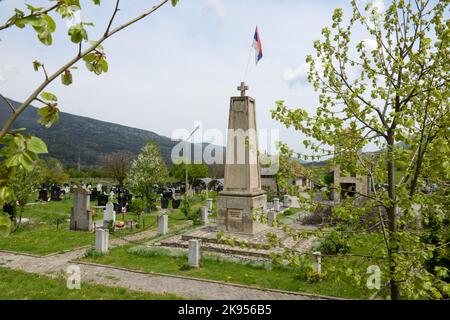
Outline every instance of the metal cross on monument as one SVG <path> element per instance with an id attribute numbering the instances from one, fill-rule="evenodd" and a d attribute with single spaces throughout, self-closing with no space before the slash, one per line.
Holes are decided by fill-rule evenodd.
<path id="1" fill-rule="evenodd" d="M 237 87 L 237 91 L 238 89 L 241 93 L 241 97 L 245 97 L 246 90 L 249 90 L 249 87 L 243 82 L 242 81 L 239 87 Z"/>

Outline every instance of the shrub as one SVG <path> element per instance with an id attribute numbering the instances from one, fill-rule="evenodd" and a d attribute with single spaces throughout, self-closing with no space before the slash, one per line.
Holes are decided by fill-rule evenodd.
<path id="1" fill-rule="evenodd" d="M 192 269 L 192 267 L 187 263 L 183 263 L 185 264 L 180 265 L 179 270 L 184 271 L 186 271 Z"/>
<path id="2" fill-rule="evenodd" d="M 325 273 L 321 273 L 313 270 L 307 273 L 307 282 L 312 283 L 317 283 L 322 281 L 325 277 Z"/>
<path id="3" fill-rule="evenodd" d="M 147 206 L 147 202 L 141 197 L 134 197 L 131 203 L 131 211 L 136 213 L 140 213 L 144 211 Z"/>
<path id="4" fill-rule="evenodd" d="M 322 240 L 319 246 L 319 250 L 323 253 L 328 254 L 341 254 L 346 253 L 350 251 L 350 246 L 348 242 L 348 237 L 346 233 L 342 232 L 342 230 L 338 228 L 330 231 Z"/>
<path id="5" fill-rule="evenodd" d="M 274 197 L 275 199 L 276 194 L 275 192 L 271 187 L 267 186 L 263 186 L 262 188 L 266 193 L 267 197 L 267 201 L 269 202 L 273 202 Z"/>
<path id="6" fill-rule="evenodd" d="M 95 258 L 97 257 L 101 257 L 105 255 L 104 253 L 97 251 L 93 248 L 88 248 L 90 249 L 87 249 L 84 255 L 84 257 L 88 258 L 89 257 Z"/>

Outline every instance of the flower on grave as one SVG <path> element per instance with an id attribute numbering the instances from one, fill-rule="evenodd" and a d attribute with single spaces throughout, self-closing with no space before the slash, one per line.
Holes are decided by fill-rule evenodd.
<path id="1" fill-rule="evenodd" d="M 125 225 L 126 224 L 122 221 L 117 221 L 116 223 L 116 227 L 119 228 L 123 228 Z"/>

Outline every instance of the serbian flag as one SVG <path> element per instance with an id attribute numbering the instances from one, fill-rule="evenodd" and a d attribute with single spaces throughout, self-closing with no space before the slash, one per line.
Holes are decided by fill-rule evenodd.
<path id="1" fill-rule="evenodd" d="M 253 47 L 255 50 L 255 59 L 256 65 L 262 59 L 263 55 L 262 51 L 262 47 L 261 40 L 258 28 L 258 26 L 256 26 L 255 35 L 254 33 Z"/>

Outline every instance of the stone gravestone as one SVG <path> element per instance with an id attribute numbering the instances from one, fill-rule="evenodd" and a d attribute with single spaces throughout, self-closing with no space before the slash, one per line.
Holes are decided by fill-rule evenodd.
<path id="1" fill-rule="evenodd" d="M 92 231 L 92 218 L 89 212 L 90 208 L 90 192 L 82 188 L 79 187 L 74 190 L 73 205 L 71 214 L 70 225 L 70 230 Z"/>
<path id="2" fill-rule="evenodd" d="M 97 184 L 96 189 L 100 194 L 102 191 L 102 184 Z"/>
<path id="3" fill-rule="evenodd" d="M 168 215 L 162 215 L 158 216 L 158 235 L 164 235 L 168 233 Z"/>
<path id="4" fill-rule="evenodd" d="M 41 201 L 48 201 L 48 191 L 45 189 L 41 189 L 39 192 L 38 200 Z"/>
<path id="5" fill-rule="evenodd" d="M 268 225 L 271 226 L 272 226 L 273 222 L 276 221 L 277 215 L 277 211 L 274 210 L 274 209 L 270 209 L 272 210 L 269 210 L 268 215 Z"/>
<path id="6" fill-rule="evenodd" d="M 213 199 L 209 198 L 207 200 L 207 208 L 208 210 L 212 210 L 213 204 Z"/>
<path id="7" fill-rule="evenodd" d="M 190 239 L 188 242 L 188 262 L 189 266 L 194 267 L 199 267 L 200 257 L 200 240 L 194 239 Z"/>
<path id="8" fill-rule="evenodd" d="M 316 260 L 314 264 L 314 265 L 316 272 L 321 273 L 321 252 L 313 252 L 314 257 L 315 255 Z"/>
<path id="9" fill-rule="evenodd" d="M 105 207 L 104 213 L 103 226 L 106 228 L 110 226 L 111 220 L 112 222 L 113 227 L 116 219 L 116 213 L 114 210 L 114 205 L 112 202 L 108 202 Z"/>
<path id="10" fill-rule="evenodd" d="M 277 212 L 281 211 L 280 210 L 280 202 L 279 198 L 275 198 L 273 199 L 274 201 L 274 210 Z"/>
<path id="11" fill-rule="evenodd" d="M 201 210 L 201 222 L 203 225 L 207 225 L 209 221 L 208 217 L 209 215 L 209 211 L 207 207 L 202 207 Z"/>
<path id="12" fill-rule="evenodd" d="M 97 206 L 106 206 L 107 203 L 109 199 L 107 195 L 100 194 L 99 196 L 98 194 L 97 202 Z"/>
<path id="13" fill-rule="evenodd" d="M 290 206 L 289 195 L 284 195 L 283 201 L 283 205 L 284 207 L 289 208 Z"/>
<path id="14" fill-rule="evenodd" d="M 108 252 L 109 242 L 109 230 L 104 228 L 97 228 L 96 231 L 96 236 L 95 249 L 97 252 L 106 253 Z"/>
<path id="15" fill-rule="evenodd" d="M 260 165 L 258 159 L 258 147 L 255 106 L 255 100 L 245 95 L 245 91 L 249 88 L 243 82 L 238 89 L 242 94 L 238 97 L 232 97 L 230 103 L 226 157 L 224 183 L 224 189 L 220 192 L 217 200 L 218 214 L 218 229 L 226 232 L 248 234 L 253 235 L 267 228 L 268 226 L 252 219 L 254 214 L 265 214 L 267 209 L 267 198 L 265 193 L 261 187 L 261 174 Z"/>

